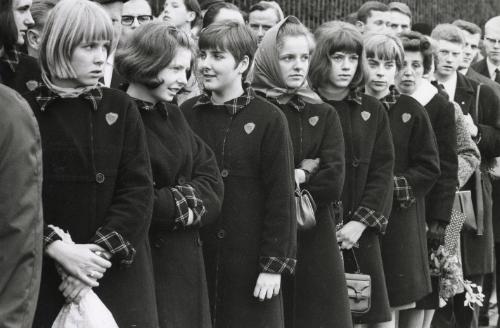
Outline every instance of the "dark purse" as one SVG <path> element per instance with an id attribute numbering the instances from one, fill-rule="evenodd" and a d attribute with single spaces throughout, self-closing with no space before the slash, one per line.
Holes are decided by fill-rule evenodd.
<path id="1" fill-rule="evenodd" d="M 370 275 L 362 274 L 353 249 L 352 250 L 353 257 L 357 268 L 355 273 L 345 273 L 348 295 L 348 297 L 351 313 L 354 316 L 360 316 L 370 311 L 371 305 L 371 294 L 372 286 L 371 279 Z"/>
<path id="2" fill-rule="evenodd" d="M 315 214 L 317 207 L 315 202 L 313 198 L 309 192 L 305 189 L 300 189 L 300 185 L 299 187 L 298 184 L 295 190 L 296 214 L 297 225 L 298 230 L 308 230 L 316 226 L 316 221 Z"/>

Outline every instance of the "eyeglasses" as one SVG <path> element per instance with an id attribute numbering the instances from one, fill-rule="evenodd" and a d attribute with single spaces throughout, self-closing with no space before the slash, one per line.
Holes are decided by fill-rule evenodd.
<path id="1" fill-rule="evenodd" d="M 123 15 L 121 18 L 121 24 L 125 26 L 132 26 L 136 18 L 138 22 L 141 25 L 146 23 L 152 21 L 153 17 L 152 15 L 141 15 L 137 16 L 127 15 Z"/>
<path id="2" fill-rule="evenodd" d="M 487 37 L 483 38 L 490 43 L 494 45 L 495 45 L 499 44 L 500 46 L 500 39 L 496 39 Z"/>

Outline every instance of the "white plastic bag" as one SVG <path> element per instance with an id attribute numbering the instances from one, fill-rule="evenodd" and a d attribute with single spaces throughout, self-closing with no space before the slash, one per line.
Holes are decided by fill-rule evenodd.
<path id="1" fill-rule="evenodd" d="M 55 321 L 52 326 L 52 328 L 118 328 L 118 327 L 111 313 L 93 291 L 89 291 L 80 301 L 78 304 L 72 303 L 65 304 L 60 311 Z"/>

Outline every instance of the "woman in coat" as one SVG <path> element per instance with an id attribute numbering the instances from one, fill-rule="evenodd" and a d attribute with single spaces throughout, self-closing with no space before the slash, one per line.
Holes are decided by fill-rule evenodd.
<path id="1" fill-rule="evenodd" d="M 365 73 L 365 92 L 381 100 L 388 112 L 395 151 L 394 184 L 394 198 L 391 217 L 387 227 L 387 232 L 382 241 L 382 255 L 390 304 L 396 314 L 395 321 L 400 317 L 399 327 L 422 327 L 424 315 L 423 310 L 415 310 L 416 302 L 432 291 L 428 261 L 425 213 L 425 197 L 435 183 L 440 174 L 439 156 L 434 133 L 426 111 L 414 98 L 397 92 L 395 88 L 391 87 L 397 74 L 398 85 L 404 83 L 400 73 L 404 63 L 404 52 L 400 40 L 394 37 L 383 35 L 373 35 L 365 39 L 363 54 Z"/>
<path id="2" fill-rule="evenodd" d="M 153 273 L 147 235 L 153 204 L 153 187 L 145 134 L 140 116 L 133 102 L 122 92 L 97 86 L 113 37 L 112 25 L 105 11 L 98 5 L 85 0 L 62 0 L 52 11 L 48 19 L 40 53 L 44 84 L 26 97 L 39 123 L 43 154 L 43 206 L 45 223 L 58 227 L 68 232 L 75 244 L 62 241 L 55 230 L 46 225 L 44 235 L 45 259 L 43 263 L 41 287 L 34 324 L 38 328 L 50 327 L 65 301 L 78 302 L 90 286 L 111 312 L 119 327 L 137 327 L 156 328 L 158 324 L 155 302 Z M 62 269 L 65 277 L 62 282 L 58 268 Z"/>
<path id="3" fill-rule="evenodd" d="M 309 191 L 318 207 L 316 213 L 316 226 L 308 230 L 299 231 L 297 237 L 297 264 L 295 276 L 288 280 L 284 286 L 286 327 L 351 327 L 352 323 L 346 291 L 345 275 L 335 234 L 335 220 L 333 204 L 338 206 L 344 181 L 344 142 L 338 113 L 330 106 L 326 104 L 308 87 L 307 78 L 309 59 L 313 43 L 312 36 L 296 17 L 290 16 L 267 32 L 256 54 L 253 73 L 251 77 L 253 88 L 281 109 L 287 120 L 294 152 L 295 182 L 301 188 Z"/>
<path id="4" fill-rule="evenodd" d="M 120 75 L 130 82 L 125 90 L 136 102 L 146 129 L 146 134 L 153 174 L 155 199 L 150 234 L 151 247 L 155 277 L 155 287 L 160 327 L 171 328 L 200 328 L 211 327 L 208 297 L 202 249 L 199 233 L 200 226 L 211 223 L 219 216 L 223 193 L 223 184 L 213 152 L 209 148 L 190 128 L 178 107 L 169 103 L 175 95 L 187 82 L 187 74 L 191 66 L 192 52 L 188 36 L 183 32 L 159 22 L 142 25 L 133 34 L 130 41 L 116 54 L 115 61 Z"/>
<path id="5" fill-rule="evenodd" d="M 282 275 L 293 273 L 295 268 L 296 234 L 295 209 L 293 195 L 293 157 L 286 119 L 278 108 L 255 94 L 252 88 L 243 82 L 257 46 L 257 39 L 248 26 L 233 22 L 212 23 L 200 33 L 198 65 L 206 93 L 182 103 L 181 108 L 192 128 L 214 151 L 224 183 L 225 195 L 220 216 L 215 224 L 206 228 L 203 234 L 205 261 L 213 323 L 215 327 L 262 328 L 266 327 L 279 328 L 284 326 L 281 286 Z"/>
<path id="6" fill-rule="evenodd" d="M 385 233 L 391 209 L 393 180 L 394 152 L 387 113 L 377 99 L 355 91 L 362 79 L 362 69 L 360 61 L 362 50 L 362 36 L 350 23 L 330 22 L 322 25 L 316 32 L 317 47 L 311 61 L 310 77 L 314 87 L 326 102 L 334 106 L 339 115 L 345 142 L 346 176 L 342 193 L 343 217 L 343 224 L 337 234 L 338 240 L 344 250 L 345 268 L 347 272 L 353 273 L 357 268 L 353 260 L 354 254 L 362 273 L 370 275 L 372 283 L 372 299 L 371 308 L 368 313 L 352 318 L 355 324 L 372 326 L 378 323 L 391 320 L 387 291 L 380 247 L 379 237 Z"/>

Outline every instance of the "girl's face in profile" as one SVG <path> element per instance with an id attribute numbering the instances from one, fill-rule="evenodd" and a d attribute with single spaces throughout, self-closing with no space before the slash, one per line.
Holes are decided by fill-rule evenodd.
<path id="1" fill-rule="evenodd" d="M 168 66 L 161 70 L 158 75 L 158 78 L 164 82 L 156 88 L 151 90 L 151 96 L 156 100 L 170 102 L 174 97 L 187 83 L 187 75 L 190 68 L 192 54 L 190 50 L 185 48 L 179 48 Z"/>
<path id="2" fill-rule="evenodd" d="M 70 62 L 71 66 L 76 74 L 76 78 L 66 81 L 66 85 L 70 87 L 79 87 L 92 86 L 97 84 L 99 79 L 104 76 L 104 65 L 106 61 L 110 44 L 109 40 L 102 40 L 98 41 L 86 41 L 79 44 L 74 50 Z"/>
<path id="3" fill-rule="evenodd" d="M 308 73 L 310 56 L 309 45 L 307 38 L 301 35 L 302 36 L 286 36 L 283 38 L 282 45 L 279 50 L 279 64 L 282 78 L 288 88 L 295 89 L 302 86 L 306 78 Z"/>
<path id="4" fill-rule="evenodd" d="M 348 88 L 350 84 L 353 79 L 357 69 L 359 60 L 359 56 L 355 53 L 347 52 L 343 52 L 337 51 L 329 56 L 330 64 L 330 71 L 329 78 L 330 84 L 334 87 L 338 89 L 343 89 Z"/>

